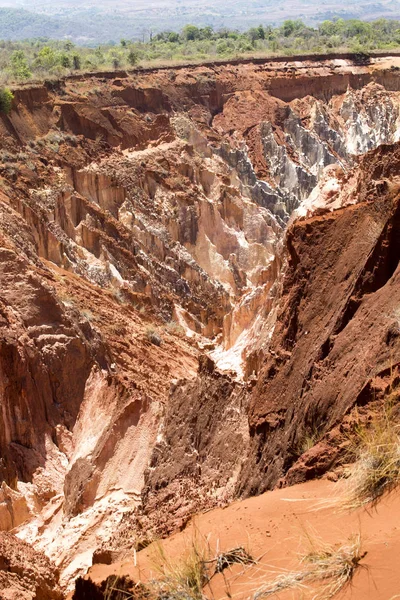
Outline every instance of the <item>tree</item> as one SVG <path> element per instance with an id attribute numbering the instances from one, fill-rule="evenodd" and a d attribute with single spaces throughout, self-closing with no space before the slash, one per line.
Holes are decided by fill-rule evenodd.
<path id="1" fill-rule="evenodd" d="M 259 32 L 258 28 L 251 28 L 247 33 L 247 34 L 253 45 L 254 47 L 255 41 L 259 39 Z"/>
<path id="2" fill-rule="evenodd" d="M 189 41 L 192 41 L 200 38 L 200 31 L 196 26 L 190 25 L 186 25 L 182 31 L 183 38 Z"/>
<path id="3" fill-rule="evenodd" d="M 305 27 L 304 23 L 300 20 L 285 20 L 282 26 L 282 31 L 284 36 L 287 37 L 291 36 L 292 34 Z"/>
<path id="4" fill-rule="evenodd" d="M 115 49 L 116 50 L 111 50 L 108 54 L 108 60 L 111 64 L 113 68 L 115 70 L 119 68 L 121 64 L 121 60 L 122 56 L 121 57 L 121 52 Z"/>
<path id="5" fill-rule="evenodd" d="M 224 39 L 228 38 L 230 33 L 229 29 L 225 28 L 221 28 L 217 33 L 218 38 L 224 38 Z"/>
<path id="6" fill-rule="evenodd" d="M 97 47 L 94 53 L 95 60 L 96 64 L 101 65 L 105 63 L 105 58 L 101 47 Z"/>
<path id="7" fill-rule="evenodd" d="M 345 31 L 348 37 L 362 37 L 367 38 L 371 36 L 372 30 L 371 24 L 353 19 L 351 19 L 345 22 Z"/>
<path id="8" fill-rule="evenodd" d="M 200 38 L 203 39 L 211 39 L 213 35 L 213 29 L 211 26 L 207 26 L 199 30 Z"/>
<path id="9" fill-rule="evenodd" d="M 79 54 L 75 53 L 72 58 L 74 71 L 75 70 L 80 70 L 81 68 L 81 57 Z"/>
<path id="10" fill-rule="evenodd" d="M 36 64 L 46 70 L 49 70 L 56 65 L 57 59 L 56 54 L 53 49 L 48 46 L 44 46 L 39 52 L 36 60 Z"/>
<path id="11" fill-rule="evenodd" d="M 24 52 L 21 50 L 15 50 L 11 56 L 11 71 L 14 77 L 18 79 L 28 79 L 33 75 L 28 65 Z"/>
<path id="12" fill-rule="evenodd" d="M 132 67 L 137 64 L 138 60 L 139 60 L 139 56 L 137 51 L 133 49 L 132 48 L 129 52 L 128 57 L 128 61 L 130 65 Z"/>
<path id="13" fill-rule="evenodd" d="M 60 58 L 60 63 L 62 67 L 67 68 L 71 68 L 71 62 L 70 58 L 67 54 L 63 53 L 61 53 Z"/>
<path id="14" fill-rule="evenodd" d="M 324 20 L 318 27 L 320 34 L 326 36 L 332 36 L 336 34 L 336 23 L 328 20 Z"/>

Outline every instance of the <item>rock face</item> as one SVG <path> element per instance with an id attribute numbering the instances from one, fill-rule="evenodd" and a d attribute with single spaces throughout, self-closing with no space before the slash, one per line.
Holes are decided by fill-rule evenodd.
<path id="1" fill-rule="evenodd" d="M 183 526 L 187 520 L 194 512 L 214 505 L 217 499 L 221 502 L 232 497 L 237 475 L 240 470 L 248 446 L 247 407 L 247 389 L 231 379 L 228 375 L 220 373 L 208 357 L 202 356 L 200 360 L 199 377 L 193 382 L 181 382 L 171 395 L 164 419 L 161 435 L 154 448 L 151 461 L 145 475 L 145 487 L 143 493 L 143 505 L 150 520 L 145 526 L 151 530 L 162 525 L 162 534 L 168 533 Z"/>
<path id="2" fill-rule="evenodd" d="M 3 532 L 0 535 L 0 594 L 2 599 L 7 600 L 62 600 L 64 596 L 61 592 L 58 585 L 58 571 L 43 554 L 34 550 L 28 545 L 11 534 Z"/>
<path id="3" fill-rule="evenodd" d="M 399 297 L 400 222 L 399 169 L 400 147 L 383 146 L 363 159 L 355 181 L 346 187 L 346 198 L 356 197 L 358 203 L 333 212 L 296 221 L 287 231 L 288 264 L 278 316 L 268 355 L 263 364 L 250 401 L 249 425 L 252 438 L 248 461 L 241 474 L 239 490 L 250 495 L 272 487 L 286 474 L 284 483 L 293 483 L 322 473 L 333 464 L 337 450 L 337 439 L 331 433 L 351 410 L 374 399 L 374 388 L 389 388 L 396 379 L 400 353 L 398 301 Z M 313 436 L 315 444 L 324 440 L 326 447 L 321 447 L 318 467 L 296 469 L 296 461 L 302 453 L 305 438 Z M 310 467 L 316 459 L 310 452 Z"/>
<path id="4" fill-rule="evenodd" d="M 101 75 L 16 90 L 11 115 L 1 115 L 0 189 L 0 452 L 0 527 L 43 549 L 61 570 L 61 584 L 67 586 L 95 560 L 106 560 L 152 536 L 183 526 L 194 511 L 226 503 L 238 494 L 250 494 L 317 475 L 329 469 L 339 452 L 334 433 L 355 405 L 367 404 L 398 362 L 397 312 L 399 104 L 398 59 L 379 58 L 364 66 L 333 57 L 324 61 L 245 63 Z M 308 454 L 303 451 L 306 436 L 316 442 Z"/>

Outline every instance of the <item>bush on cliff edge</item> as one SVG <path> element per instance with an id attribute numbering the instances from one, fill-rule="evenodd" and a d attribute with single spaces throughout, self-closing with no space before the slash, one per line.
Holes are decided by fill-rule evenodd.
<path id="1" fill-rule="evenodd" d="M 0 88 L 0 112 L 2 113 L 9 114 L 11 110 L 14 97 L 14 96 L 10 89 L 6 88 L 2 88 L 1 90 Z"/>

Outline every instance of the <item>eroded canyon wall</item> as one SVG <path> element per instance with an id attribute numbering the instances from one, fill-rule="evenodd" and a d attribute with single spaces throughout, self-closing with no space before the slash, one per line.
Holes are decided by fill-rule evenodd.
<path id="1" fill-rule="evenodd" d="M 395 385 L 400 356 L 399 299 L 400 221 L 399 146 L 382 146 L 366 155 L 357 171 L 357 177 L 345 187 L 346 198 L 357 197 L 357 203 L 320 216 L 313 216 L 296 221 L 287 231 L 288 265 L 274 334 L 250 401 L 249 421 L 252 441 L 248 460 L 242 472 L 239 487 L 241 493 L 252 494 L 274 487 L 278 483 L 287 485 L 320 475 L 334 465 L 340 451 L 340 429 L 346 417 Z M 305 450 L 304 441 L 313 438 L 313 449 Z"/>
<path id="2" fill-rule="evenodd" d="M 251 494 L 320 474 L 330 468 L 337 455 L 333 432 L 355 405 L 369 403 L 374 388 L 398 362 L 397 310 L 398 202 L 399 59 L 375 58 L 366 66 L 335 57 L 322 61 L 245 63 L 75 77 L 57 83 L 16 89 L 12 112 L 0 119 L 1 146 L 0 245 L 1 308 L 0 381 L 2 415 L 0 422 L 1 475 L 0 524 L 47 553 L 61 569 L 63 586 L 90 566 L 94 552 L 98 561 L 134 546 L 141 537 L 182 527 L 195 511 L 227 502 L 238 494 Z M 315 448 L 304 453 L 303 439 L 312 432 Z"/>

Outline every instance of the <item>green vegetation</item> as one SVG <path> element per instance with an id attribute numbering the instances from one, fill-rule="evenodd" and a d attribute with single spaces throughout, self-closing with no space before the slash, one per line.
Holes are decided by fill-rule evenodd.
<path id="1" fill-rule="evenodd" d="M 361 3 L 352 3 L 345 0 L 311 0 L 296 2 L 292 0 L 282 0 L 278 2 L 256 0 L 249 2 L 241 0 L 159 0 L 155 3 L 147 0 L 102 0 L 98 2 L 87 0 L 32 0 L 24 3 L 20 0 L 0 0 L 0 39 L 21 40 L 46 37 L 58 40 L 70 39 L 78 44 L 92 45 L 125 39 L 145 40 L 162 31 L 170 30 L 178 31 L 188 23 L 204 28 L 210 25 L 215 31 L 227 26 L 231 29 L 246 30 L 261 23 L 279 26 L 287 19 L 295 20 L 300 19 L 309 25 L 315 25 L 327 19 L 360 19 L 368 21 L 379 18 L 400 19 L 399 4 L 393 0 L 366 0 Z"/>
<path id="2" fill-rule="evenodd" d="M 12 103 L 14 97 L 11 91 L 7 88 L 2 88 L 4 89 L 0 89 L 0 113 L 10 114 Z"/>
<path id="3" fill-rule="evenodd" d="M 10 61 L 10 69 L 11 73 L 15 79 L 25 80 L 30 78 L 32 76 L 32 72 L 28 66 L 26 58 L 23 50 L 16 50 L 11 54 Z M 39 53 L 43 51 L 43 48 Z"/>
<path id="4" fill-rule="evenodd" d="M 375 50 L 389 50 L 400 46 L 400 21 L 380 19 L 369 23 L 353 19 L 347 20 L 339 19 L 335 21 L 325 21 L 316 27 L 309 27 L 299 20 L 286 20 L 281 27 L 259 26 L 244 32 L 225 29 L 215 31 L 209 26 L 201 28 L 191 25 L 185 26 L 180 33 L 168 31 L 152 35 L 150 41 L 140 42 L 123 39 L 120 44 L 101 45 L 95 48 L 76 46 L 70 41 L 55 41 L 40 39 L 17 42 L 0 41 L 0 67 L 4 85 L 8 81 L 25 81 L 32 77 L 36 79 L 55 78 L 78 71 L 93 71 L 127 69 L 137 65 L 177 64 L 181 63 L 255 56 L 281 55 L 290 56 L 295 54 L 349 51 L 363 55 Z"/>

